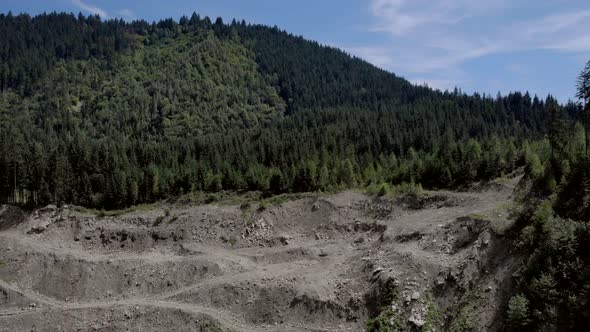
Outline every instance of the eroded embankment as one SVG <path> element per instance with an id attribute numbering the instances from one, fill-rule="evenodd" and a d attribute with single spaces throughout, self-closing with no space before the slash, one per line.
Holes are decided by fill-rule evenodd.
<path id="1" fill-rule="evenodd" d="M 112 217 L 103 217 L 52 206 L 27 213 L 5 205 L 0 211 L 0 331 L 104 330 L 165 330 L 302 331 L 357 331 L 365 329 L 367 323 L 419 330 L 431 326 L 444 331 L 452 326 L 468 329 L 501 329 L 496 316 L 503 310 L 504 300 L 502 290 L 514 269 L 501 229 L 507 226 L 505 205 L 510 202 L 510 185 L 469 193 L 431 192 L 419 197 L 404 197 L 396 199 L 372 198 L 360 193 L 349 191 L 330 196 L 297 199 L 259 211 L 245 210 L 233 205 L 169 206 Z"/>

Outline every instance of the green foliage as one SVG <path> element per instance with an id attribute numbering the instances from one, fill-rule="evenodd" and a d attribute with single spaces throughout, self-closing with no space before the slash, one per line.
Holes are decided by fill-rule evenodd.
<path id="1" fill-rule="evenodd" d="M 212 332 L 223 332 L 224 330 L 217 323 L 209 322 L 205 322 L 205 323 L 200 329 L 201 331 Z"/>
<path id="2" fill-rule="evenodd" d="M 367 321 L 366 328 L 366 332 L 391 332 L 402 331 L 407 330 L 408 326 L 402 314 L 397 310 L 391 309 L 393 308 L 389 308 L 384 311 L 378 316 Z"/>
<path id="3" fill-rule="evenodd" d="M 269 208 L 269 203 L 266 201 L 264 200 L 260 202 L 258 206 L 258 211 L 264 211 Z"/>
<path id="4" fill-rule="evenodd" d="M 265 196 L 296 192 L 325 191 L 384 183 L 392 184 L 377 191 L 404 192 L 403 183 L 417 183 L 429 188 L 461 186 L 475 180 L 488 179 L 507 173 L 522 165 L 521 140 L 540 138 L 546 102 L 519 92 L 496 98 L 478 95 L 468 96 L 459 91 L 441 92 L 418 86 L 334 48 L 325 47 L 273 28 L 236 23 L 225 25 L 196 17 L 180 25 L 171 19 L 152 24 L 145 22 L 103 21 L 95 17 L 50 14 L 34 17 L 0 15 L 0 26 L 8 37 L 0 42 L 10 65 L 0 90 L 0 201 L 18 204 L 70 203 L 109 211 L 194 192 L 208 201 L 223 199 L 223 191 L 261 191 Z M 47 43 L 23 44 L 21 37 L 30 40 L 44 39 Z"/>
<path id="5" fill-rule="evenodd" d="M 233 248 L 237 242 L 238 241 L 236 237 L 232 235 L 232 236 L 227 237 L 223 235 L 219 238 L 225 243 L 229 243 Z"/>
<path id="6" fill-rule="evenodd" d="M 521 229 L 520 240 L 517 244 L 517 246 L 522 248 L 523 247 L 527 248 L 531 247 L 534 243 L 535 239 L 535 229 L 533 226 L 529 225 Z"/>
<path id="7" fill-rule="evenodd" d="M 541 162 L 539 156 L 536 154 L 532 153 L 529 155 L 527 155 L 526 160 L 526 171 L 530 174 L 531 178 L 535 179 L 539 179 L 544 173 L 545 169 Z"/>
<path id="8" fill-rule="evenodd" d="M 473 319 L 474 314 L 471 312 L 470 308 L 466 307 L 462 307 L 458 312 L 456 316 L 451 320 L 449 327 L 449 331 L 454 332 L 463 332 L 472 331 L 475 329 L 476 325 Z"/>
<path id="9" fill-rule="evenodd" d="M 407 195 L 416 196 L 422 194 L 423 190 L 422 186 L 420 184 L 410 183 L 402 183 L 398 185 L 390 185 L 387 183 L 382 183 L 380 184 L 371 184 L 365 188 L 365 189 L 368 194 L 380 196 L 389 196 L 394 197 Z"/>
<path id="10" fill-rule="evenodd" d="M 378 196 L 382 196 L 387 195 L 390 191 L 389 185 L 388 185 L 385 183 L 381 185 L 377 194 Z"/>
<path id="11" fill-rule="evenodd" d="M 588 61 L 585 67 L 579 75 L 578 77 L 577 88 L 577 92 L 576 96 L 580 99 L 582 99 L 586 101 L 586 102 L 590 101 L 590 61 Z"/>
<path id="12" fill-rule="evenodd" d="M 251 205 L 250 202 L 245 202 L 240 205 L 240 210 L 245 211 L 249 211 L 251 209 Z"/>
<path id="13" fill-rule="evenodd" d="M 510 299 L 508 306 L 508 318 L 513 325 L 517 327 L 522 327 L 527 325 L 530 323 L 529 314 L 529 301 L 525 296 L 521 294 L 517 294 Z"/>
<path id="14" fill-rule="evenodd" d="M 154 227 L 156 227 L 160 225 L 164 221 L 165 217 L 166 216 L 160 215 L 162 216 L 158 216 L 152 225 Z"/>
<path id="15" fill-rule="evenodd" d="M 444 318 L 442 313 L 440 309 L 436 303 L 432 300 L 431 295 L 427 304 L 428 306 L 425 318 L 425 323 L 422 327 L 422 331 L 431 331 L 429 332 L 439 331 L 444 324 Z"/>
<path id="16" fill-rule="evenodd" d="M 565 217 L 581 220 L 590 220 L 590 161 L 586 159 L 581 159 L 573 164 L 571 171 L 564 175 L 557 197 L 555 208 L 558 213 Z"/>
<path id="17" fill-rule="evenodd" d="M 398 288 L 397 288 L 393 279 L 388 279 L 383 287 L 383 291 L 377 305 L 378 315 L 368 320 L 366 327 L 367 332 L 396 331 L 406 330 L 408 328 L 406 319 L 404 319 L 404 313 L 398 304 L 400 296 Z"/>
<path id="18" fill-rule="evenodd" d="M 422 185 L 411 182 L 412 183 L 403 183 L 399 185 L 393 186 L 390 191 L 390 194 L 396 196 L 404 195 L 419 196 L 423 191 Z"/>
<path id="19" fill-rule="evenodd" d="M 553 217 L 554 213 L 550 199 L 545 201 L 538 205 L 533 214 L 532 220 L 534 225 L 537 229 L 542 230 Z"/>
<path id="20" fill-rule="evenodd" d="M 514 296 L 510 303 L 509 318 L 517 326 L 531 325 L 533 329 L 557 327 L 565 329 L 574 329 L 585 324 L 590 318 L 589 304 L 590 278 L 588 267 L 590 251 L 590 247 L 587 242 L 590 237 L 590 228 L 587 222 L 579 222 L 563 219 L 555 214 L 551 200 L 546 200 L 538 205 L 531 217 L 531 224 L 522 229 L 518 246 L 528 251 L 530 255 L 525 269 L 518 281 L 520 294 Z"/>
<path id="21" fill-rule="evenodd" d="M 561 110 L 553 99 L 548 98 L 545 116 L 545 131 L 548 138 L 533 145 L 525 144 L 524 149 L 528 175 L 533 181 L 532 191 L 525 197 L 524 203 L 532 208 L 522 208 L 520 217 L 524 222 L 516 245 L 529 257 L 517 280 L 516 294 L 510 299 L 508 314 L 510 322 L 517 328 L 536 330 L 582 330 L 590 323 L 590 244 L 590 227 L 588 223 L 590 219 L 590 164 L 586 155 L 588 122 L 587 114 L 579 105 L 569 104 Z M 587 103 L 589 97 L 584 92 L 588 70 L 587 65 L 578 82 L 578 97 Z M 538 165 L 544 160 L 543 171 Z"/>

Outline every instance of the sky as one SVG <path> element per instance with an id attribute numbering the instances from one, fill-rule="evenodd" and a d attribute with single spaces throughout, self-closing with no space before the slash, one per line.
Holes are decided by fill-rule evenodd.
<path id="1" fill-rule="evenodd" d="M 528 91 L 541 97 L 552 94 L 562 103 L 575 98 L 575 80 L 590 57 L 590 1 L 586 0 L 296 0 L 166 0 L 0 0 L 0 12 L 26 13 L 33 14 L 52 11 L 81 12 L 87 14 L 99 14 L 102 18 L 144 19 L 151 21 L 172 17 L 178 19 L 183 14 L 189 16 L 194 12 L 214 18 L 221 17 L 227 22 L 234 18 L 248 22 L 277 26 L 294 34 L 345 50 L 416 84 L 426 84 L 434 88 L 443 90 L 457 87 L 468 93 L 477 92 L 495 96 L 498 92 L 505 94 L 511 91 Z"/>

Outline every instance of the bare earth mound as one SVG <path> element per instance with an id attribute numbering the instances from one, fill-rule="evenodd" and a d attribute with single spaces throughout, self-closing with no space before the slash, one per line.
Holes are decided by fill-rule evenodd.
<path id="1" fill-rule="evenodd" d="M 103 217 L 50 206 L 27 214 L 13 207 L 0 207 L 0 331 L 23 331 L 130 330 L 137 331 L 363 331 L 369 319 L 379 319 L 393 326 L 397 322 L 413 330 L 458 328 L 481 330 L 498 330 L 502 328 L 497 317 L 505 312 L 503 292 L 516 266 L 508 254 L 509 248 L 500 234 L 507 226 L 505 206 L 510 203 L 510 192 L 505 186 L 469 193 L 429 192 L 422 196 L 393 199 L 375 198 L 349 191 L 327 197 L 298 199 L 260 211 L 242 211 L 239 206 L 213 205 L 170 207 L 112 217 Z"/>

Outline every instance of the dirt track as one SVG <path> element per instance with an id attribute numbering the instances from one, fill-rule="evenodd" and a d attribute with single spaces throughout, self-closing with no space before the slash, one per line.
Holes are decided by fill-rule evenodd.
<path id="1" fill-rule="evenodd" d="M 297 199 L 258 212 L 227 205 L 170 206 L 113 217 L 100 217 L 64 208 L 49 207 L 27 214 L 7 205 L 0 208 L 0 331 L 84 331 L 88 330 L 175 331 L 359 331 L 365 328 L 367 320 L 392 303 L 382 303 L 388 288 L 394 286 L 398 295 L 393 306 L 414 330 L 429 325 L 428 310 L 435 305 L 440 313 L 436 325 L 438 330 L 447 330 L 462 315 L 468 316 L 477 329 L 500 329 L 498 316 L 502 314 L 504 284 L 514 269 L 501 236 L 491 230 L 506 227 L 506 206 L 517 178 L 508 183 L 491 186 L 467 193 L 431 192 L 420 198 L 381 199 L 350 191 L 331 196 Z"/>

